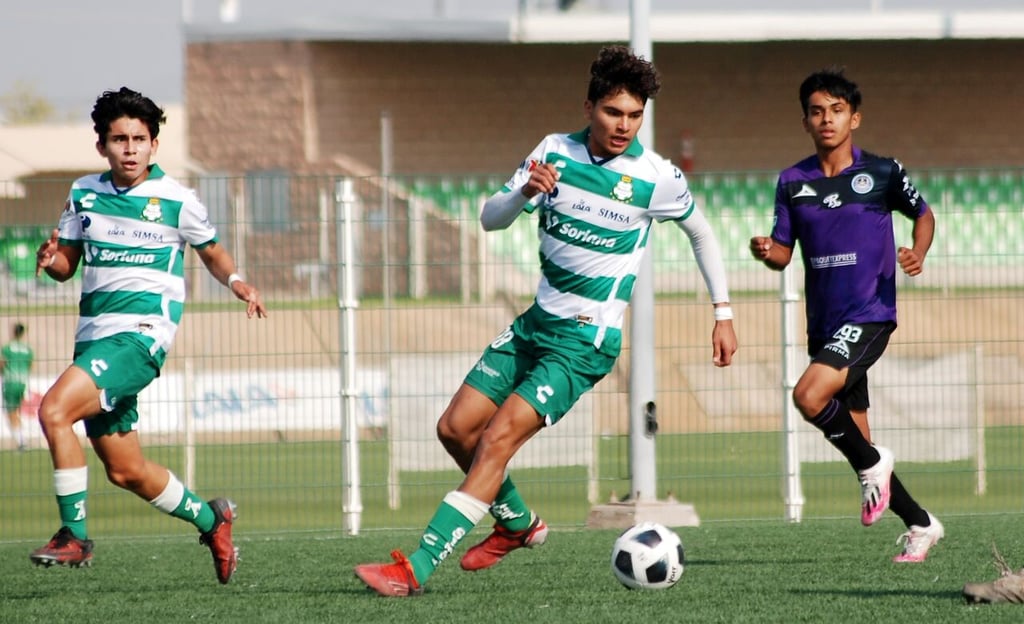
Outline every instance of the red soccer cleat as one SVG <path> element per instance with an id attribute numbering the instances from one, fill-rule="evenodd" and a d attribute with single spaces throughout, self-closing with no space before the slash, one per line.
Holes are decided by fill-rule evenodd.
<path id="1" fill-rule="evenodd" d="M 212 554 L 218 581 L 223 584 L 228 583 L 237 567 L 238 553 L 232 542 L 232 527 L 236 514 L 236 505 L 230 500 L 223 498 L 217 498 L 207 502 L 214 512 L 216 519 L 214 524 L 210 531 L 201 534 L 199 540 L 201 544 L 208 546 Z"/>
<path id="2" fill-rule="evenodd" d="M 380 596 L 397 597 L 417 596 L 423 594 L 423 589 L 415 577 L 411 564 L 401 551 L 396 550 L 391 553 L 394 563 L 386 564 L 362 564 L 355 567 L 354 571 L 357 577 Z"/>
<path id="3" fill-rule="evenodd" d="M 535 516 L 533 521 L 529 527 L 522 531 L 512 532 L 495 523 L 493 532 L 480 543 L 472 547 L 466 552 L 461 561 L 461 566 L 464 570 L 473 571 L 485 569 L 493 566 L 500 562 L 507 554 L 516 549 L 525 547 L 530 548 L 543 544 L 546 540 L 548 532 L 548 527 L 539 517 Z"/>
<path id="4" fill-rule="evenodd" d="M 34 564 L 49 567 L 53 565 L 66 565 L 70 567 L 90 566 L 92 559 L 93 541 L 77 539 L 68 527 L 62 526 L 46 545 L 33 551 L 30 555 L 30 559 Z"/>

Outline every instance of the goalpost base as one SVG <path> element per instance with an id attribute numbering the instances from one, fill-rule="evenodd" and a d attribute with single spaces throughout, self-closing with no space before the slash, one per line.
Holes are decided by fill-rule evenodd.
<path id="1" fill-rule="evenodd" d="M 599 529 L 611 528 L 624 529 L 645 521 L 657 522 L 667 527 L 699 527 L 700 521 L 694 506 L 689 503 L 681 503 L 670 496 L 667 500 L 625 501 L 596 505 L 591 509 L 586 524 L 586 528 Z"/>

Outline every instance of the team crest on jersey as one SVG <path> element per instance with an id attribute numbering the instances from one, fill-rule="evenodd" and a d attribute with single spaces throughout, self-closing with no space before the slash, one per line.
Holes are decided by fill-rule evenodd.
<path id="1" fill-rule="evenodd" d="M 153 197 L 148 200 L 148 204 L 143 210 L 141 217 L 145 220 L 151 222 L 158 222 L 162 220 L 162 212 L 159 198 Z"/>
<path id="2" fill-rule="evenodd" d="M 871 191 L 874 187 L 874 180 L 869 174 L 861 173 L 854 176 L 851 182 L 851 186 L 852 190 L 859 194 L 865 194 Z"/>
<path id="3" fill-rule="evenodd" d="M 633 199 L 634 191 L 631 176 L 622 176 L 621 178 L 612 189 L 611 196 L 617 200 L 623 202 L 629 202 Z"/>

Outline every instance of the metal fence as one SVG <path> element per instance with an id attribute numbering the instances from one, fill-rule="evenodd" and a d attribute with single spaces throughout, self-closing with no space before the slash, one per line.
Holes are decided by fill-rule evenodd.
<path id="1" fill-rule="evenodd" d="M 140 397 L 140 430 L 147 455 L 175 471 L 202 496 L 231 495 L 241 506 L 239 532 L 339 531 L 351 510 L 342 495 L 347 479 L 343 397 L 354 389 L 363 530 L 419 526 L 461 477 L 434 437 L 433 426 L 476 355 L 528 304 L 539 277 L 534 222 L 525 216 L 507 231 L 484 234 L 476 222 L 480 201 L 505 181 L 500 175 L 352 179 L 355 274 L 354 342 L 345 342 L 343 315 L 339 178 L 261 173 L 243 178 L 207 178 L 193 181 L 244 274 L 262 289 L 272 314 L 266 321 L 251 320 L 190 254 L 188 280 L 190 299 L 176 344 L 161 376 Z M 1021 511 L 1024 474 L 1021 403 L 1024 384 L 1021 297 L 1024 286 L 1024 174 L 1021 170 L 923 171 L 916 178 L 937 217 L 936 240 L 922 276 L 900 279 L 900 324 L 887 354 L 872 372 L 872 423 L 876 441 L 894 448 L 901 477 L 915 497 L 936 514 Z M 724 249 L 741 348 L 732 367 L 722 370 L 710 366 L 711 314 L 686 238 L 672 226 L 656 226 L 653 237 L 658 411 L 657 464 L 659 496 L 692 502 L 703 521 L 784 517 L 783 407 L 780 278 L 748 257 L 747 240 L 770 230 L 774 175 L 740 172 L 693 175 L 690 182 Z M 77 309 L 77 280 L 59 285 L 34 276 L 34 250 L 56 224 L 33 216 L 57 214 L 53 206 L 35 204 L 31 189 L 0 207 L 25 218 L 0 228 L 0 337 L 15 322 L 24 322 L 37 358 L 24 411 L 30 449 L 17 453 L 6 426 L 0 428 L 0 539 L 43 539 L 57 520 L 49 456 L 33 414 L 43 393 L 70 360 Z M 561 423 L 530 441 L 512 464 L 521 492 L 551 525 L 583 525 L 592 506 L 629 494 L 628 393 L 629 341 L 615 370 Z M 798 437 L 807 517 L 857 514 L 859 489 L 851 470 L 808 424 Z M 109 483 L 90 451 L 90 512 L 92 532 L 120 535 L 178 533 L 180 526 Z M 354 350 L 354 388 L 343 375 L 343 353 Z M 908 244 L 910 225 L 897 217 L 897 241 Z"/>

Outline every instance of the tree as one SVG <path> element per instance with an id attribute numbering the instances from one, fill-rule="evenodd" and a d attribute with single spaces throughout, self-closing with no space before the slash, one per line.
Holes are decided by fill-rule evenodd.
<path id="1" fill-rule="evenodd" d="M 9 91 L 0 96 L 0 113 L 2 113 L 3 121 L 8 125 L 28 125 L 54 121 L 56 114 L 56 110 L 52 103 L 39 93 L 33 85 L 21 80 L 16 80 Z"/>

